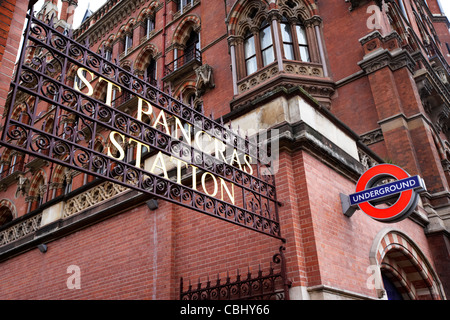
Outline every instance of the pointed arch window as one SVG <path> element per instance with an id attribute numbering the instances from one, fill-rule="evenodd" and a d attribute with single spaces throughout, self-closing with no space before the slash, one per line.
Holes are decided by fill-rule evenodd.
<path id="1" fill-rule="evenodd" d="M 185 52 L 185 62 L 191 61 L 192 59 L 196 58 L 198 53 L 199 53 L 200 47 L 200 40 L 199 35 L 196 31 L 192 30 L 190 34 L 190 36 L 186 43 Z"/>
<path id="2" fill-rule="evenodd" d="M 262 63 L 263 67 L 264 67 L 276 60 L 274 54 L 273 45 L 271 27 L 267 20 L 264 20 L 261 25 L 260 31 L 259 33 L 261 48 Z"/>
<path id="3" fill-rule="evenodd" d="M 281 74 L 289 74 L 302 77 L 308 74 L 302 71 L 309 69 L 305 64 L 310 64 L 314 72 L 311 76 L 318 77 L 329 77 L 322 29 L 323 25 L 321 18 L 308 10 L 304 0 L 277 1 L 279 7 L 274 9 L 267 5 L 264 1 L 248 0 L 242 8 L 237 9 L 230 16 L 236 17 L 230 21 L 230 33 L 228 40 L 230 48 L 233 91 L 235 96 L 254 88 L 258 84 L 276 79 Z"/>
<path id="4" fill-rule="evenodd" d="M 257 62 L 255 44 L 255 38 L 253 34 L 249 31 L 246 35 L 244 41 L 245 62 L 246 68 L 246 74 L 249 75 L 257 71 Z"/>
<path id="5" fill-rule="evenodd" d="M 6 206 L 1 206 L 0 209 L 0 226 L 1 226 L 13 220 L 14 218 L 13 214 L 10 209 Z"/>
<path id="6" fill-rule="evenodd" d="M 155 22 L 154 17 L 150 16 L 148 16 L 146 22 L 146 38 L 148 39 L 150 37 L 150 33 L 154 30 L 155 26 Z"/>
<path id="7" fill-rule="evenodd" d="M 133 36 L 132 32 L 126 34 L 125 35 L 122 40 L 122 42 L 123 54 L 126 55 L 130 52 L 130 50 L 133 46 Z"/>
<path id="8" fill-rule="evenodd" d="M 283 17 L 283 18 L 280 25 L 281 25 L 281 31 L 285 58 L 289 60 L 295 60 L 294 45 L 292 34 L 291 26 L 290 25 L 285 17 Z"/>
<path id="9" fill-rule="evenodd" d="M 302 24 L 298 24 L 294 27 L 296 28 L 296 32 L 298 43 L 300 54 L 300 60 L 307 62 L 310 62 L 310 57 L 309 53 L 308 42 L 305 28 Z"/>
<path id="10" fill-rule="evenodd" d="M 15 152 L 11 157 L 11 159 L 9 169 L 9 174 L 15 173 L 14 172 L 17 168 L 16 169 L 17 159 L 17 155 Z"/>
<path id="11" fill-rule="evenodd" d="M 306 31 L 304 26 L 300 23 L 296 23 L 291 25 L 288 21 L 286 17 L 283 17 L 280 24 L 281 30 L 281 36 L 283 43 L 284 57 L 289 60 L 297 60 L 305 62 L 311 62 L 309 51 L 308 41 Z M 297 51 L 296 46 L 298 49 Z"/>
<path id="12" fill-rule="evenodd" d="M 146 81 L 153 85 L 156 85 L 157 83 L 156 78 L 157 70 L 157 66 L 156 61 L 154 58 L 150 58 L 149 64 L 148 65 L 146 69 L 146 74 L 147 78 Z"/>
<path id="13" fill-rule="evenodd" d="M 245 70 L 247 76 L 255 72 L 260 68 L 262 68 L 270 64 L 275 61 L 274 45 L 272 35 L 272 29 L 270 24 L 265 19 L 261 24 L 259 29 L 253 34 L 249 29 L 244 37 L 244 48 Z M 256 41 L 257 38 L 260 41 Z"/>

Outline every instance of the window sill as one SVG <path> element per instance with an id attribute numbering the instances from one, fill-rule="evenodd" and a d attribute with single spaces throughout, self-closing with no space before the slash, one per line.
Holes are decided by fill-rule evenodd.
<path id="1" fill-rule="evenodd" d="M 277 62 L 271 64 L 251 75 L 237 82 L 238 93 L 233 98 L 230 105 L 232 111 L 240 110 L 245 107 L 250 105 L 254 105 L 275 94 L 280 94 L 294 87 L 300 87 L 320 104 L 328 108 L 331 104 L 331 97 L 335 91 L 335 83 L 328 77 L 324 76 L 323 68 L 321 64 L 289 60 L 283 60 L 283 70 L 279 72 Z"/>
<path id="2" fill-rule="evenodd" d="M 258 86 L 263 84 L 268 81 L 279 73 L 277 62 L 275 61 L 264 68 L 242 79 L 237 83 L 238 89 L 238 95 L 242 94 Z M 281 73 L 303 77 L 314 77 L 323 78 L 324 74 L 322 65 L 317 63 L 306 62 L 291 60 L 283 60 L 283 70 Z"/>

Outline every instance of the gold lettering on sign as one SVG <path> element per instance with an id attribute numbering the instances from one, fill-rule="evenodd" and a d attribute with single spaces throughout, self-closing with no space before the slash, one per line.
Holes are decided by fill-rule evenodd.
<path id="1" fill-rule="evenodd" d="M 119 89 L 117 90 L 120 92 L 121 92 L 121 88 L 112 82 L 104 78 L 100 77 L 99 82 L 99 83 L 106 80 L 107 84 L 106 101 L 105 104 L 111 107 L 112 100 L 113 94 L 113 86 L 114 86 Z"/>
<path id="2" fill-rule="evenodd" d="M 159 112 L 156 117 L 153 105 L 144 99 L 137 97 L 137 109 L 136 120 L 148 123 L 152 127 L 159 130 L 164 129 L 165 133 L 174 139 L 181 140 L 188 145 L 193 146 L 201 152 L 208 154 L 229 165 L 236 166 L 247 174 L 253 175 L 252 158 L 248 154 L 240 155 L 237 149 L 227 150 L 227 145 L 219 139 L 202 130 L 196 131 L 192 138 L 192 125 L 184 122 L 176 116 L 170 116 L 174 121 L 172 134 L 167 120 L 167 116 L 164 110 L 159 108 Z M 129 137 L 127 142 L 126 135 L 112 130 L 109 134 L 109 141 L 107 151 L 107 156 L 122 162 L 126 156 L 126 151 L 133 152 L 133 159 L 127 156 L 127 160 L 134 160 L 136 167 L 141 168 L 143 148 L 150 152 L 150 146 L 136 139 Z M 234 206 L 235 202 L 234 182 L 227 183 L 224 179 L 209 172 L 202 172 L 200 180 L 200 184 L 204 193 L 211 197 L 216 197 L 220 191 L 220 198 L 223 202 L 226 196 Z M 192 189 L 197 191 L 197 176 L 199 168 L 194 165 L 173 156 L 166 156 L 172 164 L 176 164 L 176 183 L 182 185 L 182 169 L 191 169 L 191 179 Z M 152 164 L 148 164 L 152 174 L 162 175 L 165 179 L 169 179 L 166 162 L 165 155 L 160 151 L 155 154 Z M 94 73 L 84 68 L 78 68 L 77 73 L 78 78 L 87 88 L 86 95 L 91 96 L 95 93 L 91 83 L 94 79 Z M 121 87 L 106 78 L 98 77 L 98 83 L 107 81 L 105 104 L 111 107 L 114 89 L 121 91 Z M 75 90 L 80 91 L 78 80 L 74 84 Z M 125 145 L 129 147 L 133 144 L 137 147 L 124 150 Z M 87 75 L 91 78 L 89 82 Z M 211 185 L 207 186 L 210 180 Z"/>
<path id="3" fill-rule="evenodd" d="M 92 86 L 83 73 L 83 71 L 84 71 L 91 76 L 92 80 L 94 78 L 94 74 L 90 71 L 84 68 L 79 68 L 77 71 L 77 75 L 78 77 L 88 89 L 88 92 L 85 94 L 91 97 L 94 91 L 94 90 Z M 76 80 L 74 84 L 74 89 L 80 92 L 81 92 L 81 90 L 78 86 L 78 82 Z"/>

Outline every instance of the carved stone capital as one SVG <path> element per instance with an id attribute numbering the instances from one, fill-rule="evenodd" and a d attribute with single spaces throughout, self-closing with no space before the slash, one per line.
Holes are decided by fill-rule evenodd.
<path id="1" fill-rule="evenodd" d="M 414 73 L 415 60 L 411 56 L 406 50 L 402 50 L 393 54 L 387 50 L 379 50 L 378 52 L 368 56 L 365 56 L 363 60 L 358 63 L 363 70 L 368 74 L 376 71 L 381 69 L 385 67 L 389 67 L 393 71 L 406 67 L 410 70 L 411 73 Z"/>
<path id="2" fill-rule="evenodd" d="M 381 128 L 374 130 L 361 135 L 361 141 L 366 145 L 370 145 L 384 140 L 384 137 Z"/>
<path id="3" fill-rule="evenodd" d="M 304 21 L 305 27 L 306 27 L 313 26 L 311 27 L 319 26 L 321 25 L 323 21 L 321 17 L 316 15 L 312 17 L 311 18 Z"/>
<path id="4" fill-rule="evenodd" d="M 277 20 L 279 22 L 281 21 L 282 17 L 282 16 L 278 9 L 273 9 L 268 12 L 268 17 L 270 21 Z"/>
<path id="5" fill-rule="evenodd" d="M 232 35 L 227 38 L 227 39 L 230 46 L 235 46 L 243 43 L 244 41 L 244 37 L 242 36 Z"/>
<path id="6" fill-rule="evenodd" d="M 36 200 L 38 198 L 35 196 L 28 196 L 26 197 L 25 198 L 25 202 L 32 202 Z"/>
<path id="7" fill-rule="evenodd" d="M 380 32 L 376 30 L 370 33 L 364 37 L 358 40 L 363 47 L 364 51 L 366 55 L 376 51 L 376 49 L 384 49 L 390 51 L 395 51 L 393 50 L 401 49 L 402 45 L 402 40 L 398 33 L 394 31 L 389 34 L 383 37 Z"/>

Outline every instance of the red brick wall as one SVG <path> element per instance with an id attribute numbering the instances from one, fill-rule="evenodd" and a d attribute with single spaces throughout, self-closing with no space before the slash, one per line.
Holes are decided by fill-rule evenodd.
<path id="1" fill-rule="evenodd" d="M 223 280 L 227 272 L 234 279 L 238 268 L 245 275 L 248 267 L 253 274 L 257 272 L 260 264 L 263 271 L 267 270 L 272 257 L 277 251 L 281 241 L 181 207 L 160 201 L 157 211 L 151 211 L 143 205 L 96 224 L 55 241 L 47 243 L 48 251 L 44 254 L 35 249 L 0 263 L 0 272 L 2 276 L 1 296 L 6 299 L 177 299 L 179 292 L 179 278 L 184 277 L 185 284 L 196 284 L 198 279 L 205 283 L 208 276 L 214 281 L 218 273 Z M 376 234 L 387 226 L 371 219 L 361 212 L 357 212 L 350 218 L 343 217 L 338 193 L 351 193 L 354 189 L 354 183 L 306 152 L 298 151 L 291 155 L 287 152 L 280 153 L 280 167 L 277 177 L 277 194 L 283 205 L 279 210 L 282 234 L 286 239 L 286 252 L 288 275 L 294 286 L 313 286 L 321 284 L 374 296 L 375 292 L 365 286 L 369 274 L 365 272 L 370 264 L 369 251 Z M 422 228 L 410 220 L 388 226 L 403 231 L 412 237 L 431 261 L 429 248 Z M 66 282 L 71 275 L 66 272 L 69 265 L 78 265 L 81 271 L 81 290 L 68 290 Z"/>
<path id="2" fill-rule="evenodd" d="M 366 133 L 379 127 L 378 120 L 378 116 L 376 111 L 375 104 L 371 89 L 370 83 L 366 77 L 363 77 L 351 83 L 351 85 L 346 85 L 337 89 L 335 94 L 333 97 L 333 103 L 331 107 L 331 112 L 341 120 L 345 119 L 345 123 L 357 133 L 362 134 Z M 360 125 L 364 122 L 364 126 Z"/>
<path id="3" fill-rule="evenodd" d="M 48 243 L 48 251 L 44 254 L 35 249 L 0 264 L 3 275 L 2 279 L 1 296 L 5 299 L 91 299 L 138 298 L 151 297 L 153 285 L 151 274 L 153 266 L 154 252 L 154 246 L 150 231 L 154 228 L 153 221 L 145 210 L 135 209 L 54 242 Z M 70 275 L 66 272 L 69 265 L 76 265 L 80 267 L 81 275 L 81 290 L 68 290 L 66 282 Z"/>
<path id="4" fill-rule="evenodd" d="M 25 21 L 26 13 L 28 5 L 28 1 L 18 1 L 16 4 L 16 0 L 3 0 L 0 5 L 0 115 L 4 114 L 3 113 L 6 99 L 14 69 L 16 59 L 20 42 L 21 36 Z"/>
<path id="5" fill-rule="evenodd" d="M 303 153 L 304 164 L 308 196 L 311 200 L 310 205 L 310 214 L 306 210 L 303 217 L 309 221 L 310 239 L 315 244 L 310 246 L 310 261 L 307 265 L 309 286 L 323 284 L 372 296 L 376 296 L 375 291 L 369 290 L 366 285 L 369 275 L 366 271 L 370 264 L 369 253 L 374 238 L 381 230 L 387 227 L 399 230 L 411 236 L 431 262 L 433 257 L 430 251 L 428 242 L 422 227 L 408 219 L 398 223 L 387 225 L 372 219 L 360 211 L 356 211 L 352 217 L 348 218 L 343 216 L 339 198 L 339 192 L 348 193 L 354 192 L 354 184 L 331 168 L 325 165 L 309 154 Z M 308 234 L 308 228 L 302 228 L 302 234 Z M 304 251 L 309 250 L 306 245 Z M 314 247 L 318 251 L 314 253 Z"/>
<path id="6" fill-rule="evenodd" d="M 43 254 L 35 249 L 0 263 L 2 278 L 0 297 L 10 299 L 178 299 L 180 277 L 193 284 L 200 278 L 202 282 L 219 274 L 223 279 L 227 271 L 233 277 L 238 269 L 244 274 L 248 268 L 255 273 L 261 263 L 262 270 L 266 270 L 281 241 L 181 207 L 160 201 L 159 210 L 151 211 L 143 205 L 49 243 L 47 252 Z M 356 212 L 350 219 L 343 216 L 339 196 L 340 192 L 348 194 L 354 191 L 354 182 L 305 151 L 298 150 L 294 152 L 281 151 L 277 185 L 278 199 L 284 204 L 279 209 L 282 234 L 286 239 L 288 276 L 295 286 L 313 286 L 323 284 L 372 296 L 376 293 L 364 286 L 368 277 L 369 251 L 376 234 L 387 226 L 371 219 L 361 212 Z M 413 95 L 411 100 L 400 102 L 398 97 L 412 95 L 412 81 L 406 70 L 396 73 L 397 79 L 388 68 L 367 79 L 361 79 L 337 91 L 332 109 L 342 119 L 360 134 L 376 128 L 378 120 L 395 114 L 403 108 L 413 114 L 417 105 L 417 96 Z M 350 42 L 359 49 L 358 39 L 368 33 L 360 21 L 365 21 L 365 9 L 349 13 L 347 4 L 336 2 L 335 7 L 328 3 L 320 6 L 332 74 L 336 81 L 361 70 L 357 63 L 362 59 L 363 49 L 348 50 Z M 0 107 L 4 104 L 12 73 L 18 45 L 17 36 L 22 30 L 26 6 L 23 2 L 7 9 L 13 0 L 1 2 L 5 18 L 11 20 L 10 30 L 2 29 L 9 36 L 0 40 L 1 56 L 0 79 Z M 214 74 L 216 85 L 214 94 L 205 96 L 206 113 L 214 110 L 216 115 L 229 111 L 228 101 L 232 95 L 227 42 L 223 39 L 205 51 L 204 62 L 210 64 L 214 70 L 226 70 Z M 429 158 L 416 158 L 411 140 L 432 142 L 429 135 L 423 127 L 409 133 L 404 127 L 386 132 L 384 143 L 375 147 L 413 171 L 418 169 L 417 161 L 427 162 Z M 218 20 L 223 26 L 224 7 L 203 6 L 195 10 L 209 11 L 201 16 L 208 29 L 202 28 L 202 44 L 207 45 L 220 38 L 226 31 L 222 28 L 208 28 Z M 410 220 L 388 226 L 404 231 L 411 236 L 428 258 L 432 261 L 428 243 L 422 228 Z M 66 268 L 75 264 L 81 268 L 81 290 L 69 290 L 66 285 L 69 275 Z M 167 44 L 171 42 L 176 23 L 167 30 Z M 162 39 L 158 37 L 156 43 L 159 49 L 163 48 Z M 420 152 L 436 156 L 432 148 Z M 11 187 L 7 194 L 13 197 Z M 344 33 L 346 41 L 341 41 Z M 357 109 L 359 117 L 354 116 Z"/>

